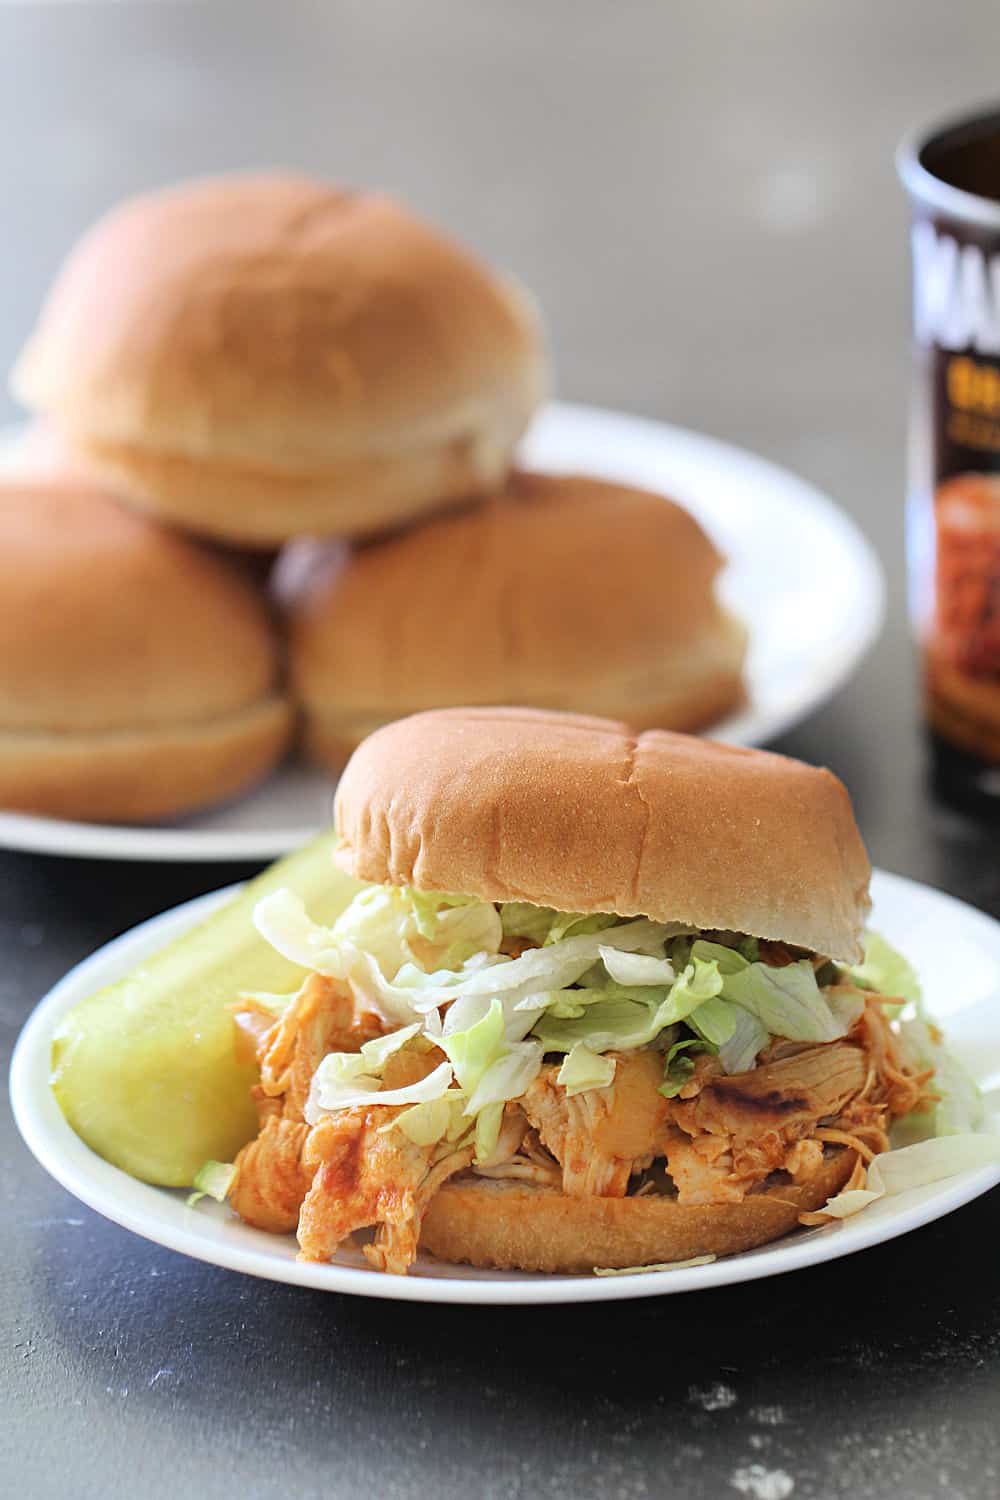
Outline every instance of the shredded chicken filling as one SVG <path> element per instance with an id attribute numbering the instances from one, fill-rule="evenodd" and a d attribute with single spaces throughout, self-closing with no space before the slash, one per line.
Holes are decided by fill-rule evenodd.
<path id="1" fill-rule="evenodd" d="M 297 1230 L 302 1259 L 327 1260 L 359 1230 L 375 1230 L 363 1253 L 378 1269 L 403 1274 L 416 1255 L 424 1213 L 434 1193 L 456 1174 L 526 1182 L 574 1196 L 623 1197 L 630 1194 L 671 1193 L 682 1204 L 733 1203 L 782 1179 L 808 1185 L 834 1147 L 857 1153 L 851 1187 L 864 1183 L 864 1163 L 887 1148 L 891 1119 L 929 1106 L 931 1071 L 919 1073 L 905 1066 L 879 997 L 871 996 L 845 1039 L 816 1046 L 773 1039 L 751 1072 L 726 1076 L 716 1056 L 698 1055 L 691 1075 L 673 1099 L 662 1096 L 664 1054 L 652 1048 L 610 1054 L 616 1063 L 613 1083 L 569 1096 L 557 1079 L 559 1064 L 547 1063 L 519 1100 L 505 1106 L 499 1137 L 488 1160 L 475 1165 L 471 1145 L 462 1140 L 417 1146 L 394 1124 L 402 1109 L 378 1104 L 347 1108 L 307 1125 L 304 1112 L 314 1072 L 329 1051 L 354 1051 L 386 1030 L 378 1016 L 356 1012 L 349 989 L 336 981 L 313 974 L 280 1020 L 248 1001 L 236 1017 L 244 1047 L 253 1044 L 262 1073 L 254 1092 L 261 1132 L 238 1156 L 229 1202 L 246 1222 L 277 1233 Z M 422 1079 L 444 1059 L 437 1047 L 393 1053 L 382 1077 L 386 1091 Z M 803 1214 L 803 1222 L 819 1222 L 823 1215 Z"/>

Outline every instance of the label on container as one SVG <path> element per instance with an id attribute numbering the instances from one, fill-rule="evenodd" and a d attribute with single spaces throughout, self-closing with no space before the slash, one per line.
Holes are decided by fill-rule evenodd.
<path id="1" fill-rule="evenodd" d="M 928 568 L 932 577 L 916 580 L 920 596 L 929 600 L 921 625 L 929 719 L 936 732 L 952 744 L 987 761 L 1000 763 L 1000 235 L 995 231 L 950 220 L 924 218 L 913 227 L 914 325 L 918 356 L 918 379 L 926 392 L 924 413 L 930 420 L 920 464 L 927 472 L 914 474 L 916 493 L 929 499 L 933 548 L 915 565 Z"/>

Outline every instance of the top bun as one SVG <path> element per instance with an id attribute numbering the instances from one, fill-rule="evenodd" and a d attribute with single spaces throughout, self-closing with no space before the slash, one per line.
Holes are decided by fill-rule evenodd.
<path id="1" fill-rule="evenodd" d="M 127 821 L 166 816 L 234 794 L 268 771 L 287 743 L 291 714 L 280 690 L 278 653 L 264 601 L 238 566 L 213 552 L 122 509 L 106 496 L 72 481 L 11 480 L 0 486 L 0 805 L 63 816 Z"/>
<path id="2" fill-rule="evenodd" d="M 469 254 L 384 196 L 339 190 L 308 178 L 274 174 L 202 181 L 135 198 L 112 212 L 87 233 L 63 266 L 11 381 L 22 402 L 56 420 L 94 468 L 114 476 L 123 498 L 173 520 L 224 538 L 271 544 L 304 532 L 328 535 L 368 532 L 497 483 L 544 389 L 544 368 L 536 319 L 523 294 L 494 276 Z"/>
<path id="3" fill-rule="evenodd" d="M 633 734 L 620 722 L 525 709 L 446 709 L 420 714 L 380 729 L 355 752 L 336 791 L 335 819 L 342 841 L 334 858 L 355 879 L 472 895 L 488 901 L 522 900 L 562 910 L 636 915 L 779 940 L 845 961 L 860 960 L 871 870 L 845 788 L 831 772 L 766 752 L 732 747 L 661 731 Z"/>
<path id="4" fill-rule="evenodd" d="M 441 517 L 394 538 L 346 554 L 305 544 L 290 550 L 280 567 L 277 588 L 288 617 L 291 666 L 297 696 L 305 711 L 307 745 L 317 759 L 334 766 L 380 724 L 427 707 L 504 703 L 584 711 L 625 719 L 634 726 L 693 730 L 717 720 L 741 699 L 746 632 L 719 604 L 713 587 L 724 560 L 693 516 L 663 496 L 593 477 L 518 473 L 485 503 Z"/>

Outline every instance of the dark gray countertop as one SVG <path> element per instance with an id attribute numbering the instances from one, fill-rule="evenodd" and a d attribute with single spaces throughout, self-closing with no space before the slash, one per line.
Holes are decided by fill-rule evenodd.
<path id="1" fill-rule="evenodd" d="M 907 319 L 906 207 L 892 177 L 892 146 L 907 123 L 995 93 L 1000 13 L 992 3 L 845 0 L 825 8 L 775 0 L 714 0 L 710 6 L 428 0 L 339 4 L 0 5 L 0 366 L 9 364 L 56 263 L 76 233 L 106 205 L 135 188 L 206 170 L 284 161 L 398 191 L 516 272 L 536 291 L 547 314 L 563 395 L 661 416 L 734 439 L 791 466 L 835 495 L 876 541 L 888 571 L 891 613 L 884 638 L 852 685 L 779 747 L 834 766 L 849 782 L 873 859 L 1000 914 L 996 838 L 933 805 L 926 793 L 904 613 L 901 540 Z M 361 1301 L 261 1283 L 185 1260 L 105 1223 L 66 1195 L 29 1158 L 4 1111 L 0 1175 L 3 1216 L 0 1472 L 18 1496 L 386 1496 L 754 1496 L 756 1500 L 841 1496 L 990 1499 L 1000 1491 L 1000 1313 L 996 1291 L 997 1194 L 903 1240 L 815 1270 L 713 1293 L 578 1310 L 442 1309 Z M 0 857 L 0 1026 L 5 1056 L 34 1001 L 76 960 L 139 919 L 246 872 L 230 867 L 128 867 L 11 855 Z"/>

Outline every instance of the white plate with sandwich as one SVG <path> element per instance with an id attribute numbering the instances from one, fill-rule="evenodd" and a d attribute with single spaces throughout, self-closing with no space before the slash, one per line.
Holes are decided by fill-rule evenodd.
<path id="1" fill-rule="evenodd" d="M 220 891 L 153 920 L 87 959 L 42 1002 L 21 1034 L 12 1067 L 11 1098 L 21 1133 L 40 1162 L 79 1199 L 140 1235 L 214 1264 L 289 1283 L 361 1295 L 424 1301 L 511 1304 L 605 1300 L 710 1288 L 809 1266 L 879 1243 L 945 1215 L 1000 1182 L 1000 924 L 938 892 L 881 872 L 873 880 L 845 790 L 832 774 L 777 756 L 652 732 L 630 737 L 612 722 L 520 710 L 429 713 L 376 733 L 355 756 L 338 789 L 341 837 L 285 861 L 241 894 Z"/>
<path id="2" fill-rule="evenodd" d="M 714 738 L 734 744 L 757 745 L 768 742 L 814 711 L 844 685 L 878 635 L 883 613 L 885 588 L 875 554 L 854 523 L 826 496 L 786 470 L 719 440 L 665 424 L 588 407 L 557 403 L 544 410 L 527 435 L 520 462 L 550 473 L 582 472 L 674 496 L 692 513 L 728 561 L 719 583 L 722 601 L 749 628 L 745 705 L 705 730 Z M 129 826 L 0 812 L 0 844 L 7 847 L 93 857 L 182 860 L 251 860 L 275 857 L 299 845 L 327 824 L 334 776 L 292 760 L 287 762 L 248 794 L 192 816 Z M 3 449 L 9 463 L 16 450 L 17 433 L 11 433 Z M 585 628 L 596 628 L 588 613 Z"/>

